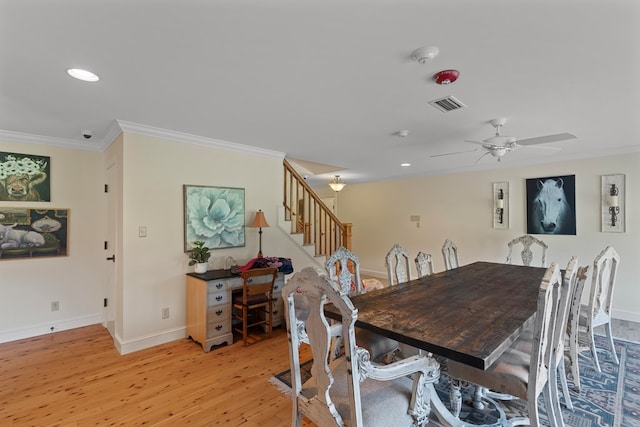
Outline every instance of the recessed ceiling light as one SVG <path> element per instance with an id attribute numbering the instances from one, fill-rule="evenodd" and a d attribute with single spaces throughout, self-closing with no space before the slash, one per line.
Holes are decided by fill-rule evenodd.
<path id="1" fill-rule="evenodd" d="M 403 163 L 402 162 L 401 167 L 409 167 L 412 165 L 409 163 Z"/>
<path id="2" fill-rule="evenodd" d="M 72 68 L 67 70 L 67 73 L 72 77 L 83 81 L 90 82 L 96 82 L 99 80 L 99 76 L 89 71 L 82 69 Z"/>

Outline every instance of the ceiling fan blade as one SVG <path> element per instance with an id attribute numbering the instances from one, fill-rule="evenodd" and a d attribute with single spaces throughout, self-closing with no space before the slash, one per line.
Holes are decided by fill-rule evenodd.
<path id="1" fill-rule="evenodd" d="M 535 149 L 554 150 L 561 150 L 561 148 L 560 147 L 556 147 L 540 146 L 528 145 L 520 146 L 520 144 L 518 144 L 517 147 L 520 148 Z"/>
<path id="2" fill-rule="evenodd" d="M 451 155 L 466 153 L 473 152 L 481 151 L 483 149 L 477 149 L 473 150 L 469 150 L 454 152 L 439 154 L 429 156 L 431 157 L 439 157 Z"/>
<path id="3" fill-rule="evenodd" d="M 571 133 L 559 133 L 561 134 L 556 134 L 544 136 L 529 138 L 515 141 L 518 145 L 523 146 L 541 144 L 554 142 L 568 140 L 577 138 L 577 136 Z"/>
<path id="4" fill-rule="evenodd" d="M 475 163 L 479 163 L 482 158 L 491 153 L 488 151 L 487 151 L 478 158 Z M 500 158 L 497 159 L 500 160 Z"/>
<path id="5" fill-rule="evenodd" d="M 464 140 L 464 142 L 467 142 L 483 146 L 491 146 L 492 144 L 480 141 L 470 140 Z"/>

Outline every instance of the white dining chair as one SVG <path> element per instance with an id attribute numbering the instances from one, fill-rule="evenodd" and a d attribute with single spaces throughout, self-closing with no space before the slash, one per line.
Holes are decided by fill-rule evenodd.
<path id="1" fill-rule="evenodd" d="M 452 408 L 458 415 L 461 407 L 460 380 L 476 384 L 491 390 L 517 397 L 527 402 L 528 421 L 532 427 L 540 427 L 540 410 L 537 398 L 542 394 L 550 426 L 564 426 L 557 394 L 556 376 L 556 353 L 566 329 L 566 323 L 562 323 L 568 306 L 569 295 L 571 295 L 570 282 L 564 282 L 559 267 L 555 262 L 546 271 L 539 289 L 536 315 L 534 325 L 534 345 L 531 353 L 519 351 L 516 343 L 510 347 L 487 369 L 483 370 L 451 360 L 448 361 L 448 371 L 452 379 L 451 396 Z M 510 426 L 528 422 L 526 419 L 511 419 Z M 552 392 L 552 386 L 556 388 L 556 392 Z M 502 410 L 497 404 L 497 409 Z"/>
<path id="2" fill-rule="evenodd" d="M 565 350 L 568 354 L 569 365 L 575 389 L 579 392 L 581 387 L 578 358 L 578 350 L 579 346 L 578 337 L 579 317 L 581 305 L 581 301 L 584 290 L 589 268 L 589 265 L 578 268 L 577 277 L 577 281 L 574 288 L 568 315 L 567 329 L 568 343 Z"/>
<path id="3" fill-rule="evenodd" d="M 410 261 L 410 257 L 408 252 L 398 244 L 396 243 L 387 254 L 385 258 L 387 271 L 388 273 L 389 286 L 393 286 L 411 280 Z"/>
<path id="4" fill-rule="evenodd" d="M 541 260 L 540 267 L 546 267 L 546 253 L 548 246 L 545 242 L 530 235 L 524 235 L 514 239 L 507 243 L 509 252 L 506 261 L 508 264 L 512 264 L 513 247 L 516 245 L 521 244 L 523 248 L 520 253 L 522 264 L 530 267 L 534 257 L 534 251 L 531 249 L 533 245 L 541 254 Z"/>
<path id="5" fill-rule="evenodd" d="M 331 278 L 319 275 L 313 268 L 307 267 L 288 280 L 282 291 L 286 306 L 285 314 L 288 338 L 291 373 L 292 405 L 292 426 L 300 427 L 303 414 L 317 426 L 346 425 L 357 427 L 424 426 L 429 422 L 430 408 L 428 386 L 439 380 L 439 365 L 433 358 L 423 355 L 418 355 L 387 365 L 381 365 L 371 361 L 367 350 L 358 346 L 355 330 L 358 312 L 349 298 Z M 345 344 L 345 356 L 328 363 L 330 337 L 334 332 L 325 318 L 324 306 L 329 300 L 339 312 Z M 303 340 L 310 344 L 313 360 L 310 378 L 303 383 L 299 347 Z M 306 301 L 309 314 L 304 322 L 296 317 L 296 301 Z"/>
<path id="6" fill-rule="evenodd" d="M 419 251 L 415 259 L 416 270 L 419 278 L 423 277 L 428 276 L 434 273 L 433 262 L 431 255 L 421 251 Z"/>
<path id="7" fill-rule="evenodd" d="M 341 246 L 331 255 L 327 261 L 326 266 L 330 278 L 339 285 L 342 293 L 349 296 L 357 295 L 363 292 L 362 281 L 360 277 L 360 262 L 358 257 L 352 252 Z M 399 347 L 398 342 L 368 330 L 360 328 L 356 328 L 356 334 L 359 344 L 368 350 L 373 360 L 388 360 Z M 341 352 L 342 340 L 342 335 L 337 335 L 333 338 L 331 357 L 335 358 L 339 356 Z"/>
<path id="8" fill-rule="evenodd" d="M 445 266 L 445 270 L 450 270 L 459 267 L 459 263 L 458 252 L 457 246 L 450 240 L 446 239 L 442 247 L 442 252 Z"/>
<path id="9" fill-rule="evenodd" d="M 611 308 L 613 293 L 616 281 L 617 270 L 620 262 L 620 256 L 613 247 L 608 246 L 594 259 L 590 293 L 588 304 L 581 306 L 577 330 L 578 340 L 577 352 L 590 350 L 596 370 L 601 373 L 601 369 L 596 349 L 594 334 L 594 329 L 602 326 L 606 332 L 608 348 L 614 363 L 620 364 L 615 350 L 611 328 Z M 576 354 L 573 359 L 578 359 Z"/>

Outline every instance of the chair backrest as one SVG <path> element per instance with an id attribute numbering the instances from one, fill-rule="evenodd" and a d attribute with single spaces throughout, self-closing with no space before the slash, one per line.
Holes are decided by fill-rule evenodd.
<path id="1" fill-rule="evenodd" d="M 349 398 L 351 409 L 351 425 L 362 425 L 362 415 L 360 396 L 359 358 L 357 352 L 366 350 L 356 348 L 354 327 L 357 317 L 357 312 L 347 295 L 343 294 L 337 284 L 326 276 L 321 276 L 310 266 L 292 276 L 284 286 L 282 292 L 287 306 L 285 313 L 289 343 L 292 381 L 292 394 L 294 409 L 294 421 L 291 425 L 299 425 L 295 418 L 300 416 L 300 406 L 298 402 L 302 387 L 299 354 L 300 343 L 304 341 L 310 344 L 314 362 L 311 371 L 317 385 L 315 396 L 305 396 L 309 401 L 313 400 L 321 403 L 322 409 L 316 407 L 314 413 L 322 421 L 314 420 L 318 425 L 344 425 L 342 418 L 336 409 L 329 392 L 334 380 L 328 360 L 332 330 L 324 314 L 324 304 L 329 301 L 338 309 L 342 317 L 340 334 L 344 337 L 346 362 L 350 373 L 348 380 Z M 309 309 L 306 323 L 296 318 L 296 304 L 303 300 Z"/>
<path id="2" fill-rule="evenodd" d="M 548 246 L 546 243 L 530 235 L 524 235 L 511 240 L 508 244 L 509 253 L 506 261 L 508 264 L 512 264 L 512 256 L 513 246 L 517 244 L 522 244 L 523 248 L 521 252 L 521 258 L 523 265 L 530 266 L 533 260 L 533 252 L 531 249 L 531 245 L 538 245 L 541 252 L 541 262 L 540 266 L 546 267 L 546 253 Z"/>
<path id="3" fill-rule="evenodd" d="M 415 259 L 416 269 L 419 277 L 424 277 L 433 274 L 434 272 L 432 257 L 431 255 L 421 251 L 419 251 Z"/>
<path id="4" fill-rule="evenodd" d="M 534 327 L 533 343 L 528 382 L 528 398 L 535 399 L 542 391 L 549 377 L 549 368 L 556 369 L 556 353 L 560 347 L 560 342 L 564 335 L 564 329 L 558 334 L 560 319 L 564 318 L 570 291 L 563 281 L 559 267 L 555 262 L 546 271 L 539 289 L 536 315 Z"/>
<path id="5" fill-rule="evenodd" d="M 620 257 L 613 247 L 607 246 L 594 260 L 589 303 L 589 312 L 594 319 L 597 315 L 610 317 L 612 299 Z"/>
<path id="6" fill-rule="evenodd" d="M 560 308 L 562 316 L 558 318 L 556 323 L 557 331 L 556 333 L 561 334 L 562 339 L 560 341 L 560 345 L 564 345 L 564 341 L 567 331 L 568 319 L 571 307 L 572 299 L 574 295 L 577 283 L 576 283 L 578 271 L 577 261 L 577 257 L 573 256 L 569 261 L 563 276 L 563 286 L 567 287 L 568 291 L 568 295 L 564 302 L 564 306 Z M 560 357 L 564 357 L 564 352 L 562 352 Z"/>
<path id="7" fill-rule="evenodd" d="M 581 300 L 585 285 L 589 268 L 589 265 L 578 267 L 576 277 L 576 282 L 573 288 L 569 310 L 567 324 L 567 334 L 571 344 L 577 348 L 578 344 L 578 336 L 579 316 L 581 304 Z"/>
<path id="8" fill-rule="evenodd" d="M 444 260 L 446 270 L 450 270 L 459 267 L 459 263 L 457 247 L 450 239 L 446 239 L 444 243 L 442 248 L 442 252 Z"/>
<path id="9" fill-rule="evenodd" d="M 273 289 L 276 278 L 278 273 L 278 269 L 274 267 L 269 267 L 265 268 L 259 268 L 246 270 L 241 273 L 241 277 L 243 281 L 243 304 L 247 304 L 248 298 L 255 295 L 268 294 L 269 299 L 272 299 Z"/>
<path id="10" fill-rule="evenodd" d="M 411 280 L 410 267 L 410 257 L 407 251 L 398 244 L 396 242 L 386 256 L 386 265 L 388 274 L 389 286 L 393 286 L 397 284 Z"/>
<path id="11" fill-rule="evenodd" d="M 342 293 L 350 296 L 362 293 L 362 281 L 360 275 L 360 263 L 358 258 L 354 253 L 341 246 L 329 257 L 326 266 L 329 273 L 329 277 L 334 280 L 337 280 L 341 287 Z"/>

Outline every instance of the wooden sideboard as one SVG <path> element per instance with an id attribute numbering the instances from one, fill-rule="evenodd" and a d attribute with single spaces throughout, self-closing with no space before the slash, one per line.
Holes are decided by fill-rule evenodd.
<path id="1" fill-rule="evenodd" d="M 186 281 L 187 289 L 187 335 L 195 341 L 201 344 L 205 352 L 209 352 L 212 346 L 225 343 L 229 345 L 233 343 L 232 312 L 232 300 L 234 291 L 241 291 L 242 283 L 240 276 L 231 274 L 230 270 L 211 270 L 204 273 L 187 273 Z M 284 273 L 278 273 L 273 292 L 273 326 L 277 327 L 283 323 L 283 301 L 281 295 L 281 290 L 284 285 Z"/>

